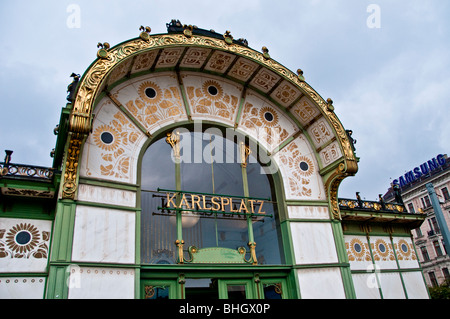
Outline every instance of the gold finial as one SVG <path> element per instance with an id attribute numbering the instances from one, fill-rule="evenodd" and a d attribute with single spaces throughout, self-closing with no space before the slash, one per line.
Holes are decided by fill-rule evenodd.
<path id="1" fill-rule="evenodd" d="M 224 35 L 224 39 L 227 44 L 232 44 L 233 42 L 233 36 L 232 36 L 230 31 L 227 30 L 224 34 L 223 37 Z"/>
<path id="2" fill-rule="evenodd" d="M 241 163 L 242 167 L 247 167 L 248 162 L 248 158 L 251 153 L 252 153 L 249 147 L 242 142 L 241 143 L 241 148 L 240 152 L 241 158 Z"/>
<path id="3" fill-rule="evenodd" d="M 171 133 L 167 133 L 166 142 L 171 145 L 174 153 L 174 156 L 177 160 L 180 156 L 180 148 L 179 144 L 180 138 L 180 133 L 178 131 Z"/>
<path id="4" fill-rule="evenodd" d="M 151 32 L 151 28 L 148 26 L 145 27 L 141 25 L 139 29 L 139 30 L 143 32 L 140 33 L 140 38 L 145 41 L 148 41 L 149 39 L 149 33 Z"/>
<path id="5" fill-rule="evenodd" d="M 303 70 L 299 69 L 298 68 L 297 73 L 298 77 L 300 81 L 304 82 L 305 80 L 304 76 L 303 75 Z"/>
<path id="6" fill-rule="evenodd" d="M 184 25 L 183 28 L 184 28 L 183 33 L 186 37 L 190 38 L 191 37 L 193 33 L 192 32 L 194 27 L 191 25 Z"/>
<path id="7" fill-rule="evenodd" d="M 108 42 L 104 42 L 103 44 L 99 42 L 97 46 L 97 48 L 100 48 L 97 53 L 97 57 L 103 59 L 107 59 L 108 57 L 108 50 L 110 49 L 110 45 Z"/>
<path id="8" fill-rule="evenodd" d="M 269 51 L 267 47 L 263 46 L 262 48 L 263 56 L 265 59 L 270 59 Z"/>
<path id="9" fill-rule="evenodd" d="M 334 110 L 333 101 L 331 98 L 328 98 L 327 101 L 327 109 L 331 112 L 335 111 Z"/>

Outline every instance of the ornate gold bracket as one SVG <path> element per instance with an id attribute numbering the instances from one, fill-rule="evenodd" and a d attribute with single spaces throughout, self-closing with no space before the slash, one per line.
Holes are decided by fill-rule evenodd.
<path id="1" fill-rule="evenodd" d="M 70 136 L 70 140 L 65 164 L 64 180 L 62 188 L 62 199 L 75 199 L 75 195 L 77 188 L 78 163 L 79 163 L 81 147 L 84 139 L 83 135 L 75 133 Z"/>
<path id="2" fill-rule="evenodd" d="M 241 163 L 242 167 L 247 167 L 248 163 L 248 159 L 251 153 L 252 153 L 250 148 L 248 148 L 250 147 L 244 144 L 246 143 L 241 142 L 240 147 Z"/>
<path id="3" fill-rule="evenodd" d="M 175 243 L 178 249 L 178 259 L 177 263 L 179 264 L 183 264 L 184 262 L 184 254 L 183 252 L 184 240 L 176 240 Z"/>
<path id="4" fill-rule="evenodd" d="M 179 159 L 180 155 L 180 144 L 179 146 L 180 138 L 180 133 L 178 131 L 171 133 L 167 133 L 166 142 L 171 145 L 172 149 L 173 149 L 174 157 L 177 159 Z"/>

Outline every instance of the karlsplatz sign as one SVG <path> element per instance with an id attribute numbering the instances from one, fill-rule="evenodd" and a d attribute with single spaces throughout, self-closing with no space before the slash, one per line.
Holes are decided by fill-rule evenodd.
<path id="1" fill-rule="evenodd" d="M 170 191 L 166 191 L 166 202 L 163 208 L 170 210 L 170 209 L 203 212 L 216 212 L 241 214 L 262 215 L 266 214 L 263 207 L 265 202 L 265 200 L 246 197 L 242 197 L 222 195 L 205 194 Z"/>
<path id="2" fill-rule="evenodd" d="M 393 185 L 397 185 L 401 187 L 404 187 L 410 184 L 419 179 L 423 176 L 427 175 L 433 171 L 446 164 L 446 159 L 444 155 L 440 154 L 434 158 L 409 171 L 403 175 L 393 181 Z"/>

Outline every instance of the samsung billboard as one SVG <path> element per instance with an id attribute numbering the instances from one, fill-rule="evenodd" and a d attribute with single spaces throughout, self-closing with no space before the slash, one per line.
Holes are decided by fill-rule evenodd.
<path id="1" fill-rule="evenodd" d="M 419 179 L 423 176 L 428 174 L 442 166 L 446 164 L 446 156 L 441 154 L 431 159 L 410 171 L 401 176 L 393 181 L 393 185 L 399 185 L 400 187 L 404 187 Z"/>

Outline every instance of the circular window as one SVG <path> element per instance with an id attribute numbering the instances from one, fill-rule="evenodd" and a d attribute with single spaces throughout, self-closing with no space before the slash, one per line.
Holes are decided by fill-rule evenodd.
<path id="1" fill-rule="evenodd" d="M 21 244 L 19 245 L 24 245 L 28 244 L 31 240 L 31 234 L 27 231 L 21 231 L 16 234 L 15 239 L 16 243 Z"/>
<path id="2" fill-rule="evenodd" d="M 405 253 L 409 252 L 408 251 L 408 248 L 406 244 L 402 244 L 401 247 L 402 251 Z"/>
<path id="3" fill-rule="evenodd" d="M 156 97 L 157 94 L 155 89 L 154 89 L 150 87 L 148 88 L 146 88 L 144 92 L 147 97 L 152 99 Z"/>
<path id="4" fill-rule="evenodd" d="M 103 132 L 101 135 L 101 140 L 106 144 L 110 144 L 112 143 L 114 139 L 113 135 L 109 132 Z"/>
<path id="5" fill-rule="evenodd" d="M 218 94 L 218 90 L 217 87 L 216 87 L 212 85 L 210 86 L 208 86 L 207 90 L 209 94 L 214 95 L 212 96 L 216 96 Z"/>
<path id="6" fill-rule="evenodd" d="M 358 253 L 360 253 L 362 250 L 362 248 L 360 244 L 359 243 L 355 243 L 354 246 L 354 250 Z"/>
<path id="7" fill-rule="evenodd" d="M 270 112 L 265 112 L 264 115 L 265 120 L 270 121 L 268 122 L 272 122 L 274 119 L 274 115 Z"/>
<path id="8" fill-rule="evenodd" d="M 307 163 L 303 161 L 299 164 L 301 170 L 305 172 L 308 171 L 309 167 L 308 163 Z"/>

